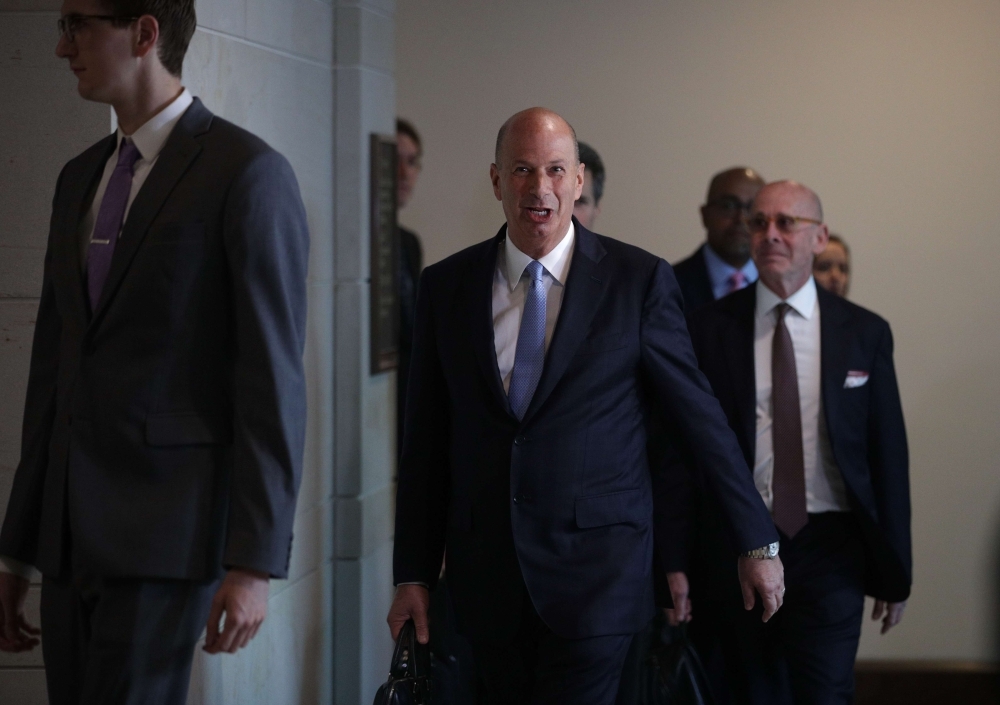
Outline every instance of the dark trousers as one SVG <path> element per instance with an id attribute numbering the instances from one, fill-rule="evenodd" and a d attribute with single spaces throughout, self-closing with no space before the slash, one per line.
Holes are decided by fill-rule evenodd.
<path id="1" fill-rule="evenodd" d="M 728 689 L 732 702 L 742 705 L 823 705 L 848 704 L 853 701 L 853 670 L 863 618 L 864 598 L 864 550 L 860 529 L 853 514 L 844 511 L 809 515 L 809 524 L 792 539 L 781 536 L 781 557 L 784 565 L 786 590 L 783 606 L 767 624 L 761 623 L 762 605 L 747 613 L 740 604 L 704 605 L 725 615 L 718 625 L 721 646 L 725 661 Z"/>
<path id="2" fill-rule="evenodd" d="M 199 583 L 189 581 L 83 577 L 76 571 L 73 578 L 66 580 L 43 578 L 41 599 L 41 618 L 49 702 L 54 705 L 184 705 L 188 690 L 194 648 L 206 623 L 212 598 L 219 581 Z"/>
<path id="3" fill-rule="evenodd" d="M 632 634 L 604 636 L 581 639 L 568 639 L 557 636 L 542 622 L 525 592 L 518 630 L 512 644 L 472 643 L 476 664 L 485 689 L 485 702 L 489 705 L 567 705 L 614 705 L 624 661 L 632 639 Z"/>

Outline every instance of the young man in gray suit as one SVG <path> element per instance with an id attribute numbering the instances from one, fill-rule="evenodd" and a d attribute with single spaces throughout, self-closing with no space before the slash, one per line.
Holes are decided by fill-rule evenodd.
<path id="1" fill-rule="evenodd" d="M 28 566 L 43 572 L 41 616 L 50 703 L 184 703 L 195 644 L 207 624 L 205 651 L 233 653 L 253 639 L 266 613 L 269 579 L 287 576 L 295 503 L 301 475 L 305 422 L 304 347 L 308 237 L 305 213 L 293 172 L 284 158 L 252 135 L 214 116 L 180 84 L 182 60 L 195 27 L 194 0 L 64 0 L 57 50 L 77 76 L 82 97 L 114 106 L 120 128 L 68 163 L 57 181 L 28 385 L 21 457 L 0 537 L 0 648 L 11 652 L 35 647 L 37 631 L 23 618 Z"/>

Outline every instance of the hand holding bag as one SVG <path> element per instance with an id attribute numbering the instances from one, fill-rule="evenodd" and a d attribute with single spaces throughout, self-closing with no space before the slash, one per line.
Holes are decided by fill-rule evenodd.
<path id="1" fill-rule="evenodd" d="M 428 645 L 423 645 L 417 642 L 414 621 L 408 620 L 400 631 L 393 654 L 388 680 L 380 687 L 375 697 L 374 705 L 426 705 L 429 699 L 430 689 L 430 655 Z"/>

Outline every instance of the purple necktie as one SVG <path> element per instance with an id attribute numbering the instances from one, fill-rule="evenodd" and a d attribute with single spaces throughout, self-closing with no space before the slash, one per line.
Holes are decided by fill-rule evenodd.
<path id="1" fill-rule="evenodd" d="M 746 284 L 746 278 L 742 271 L 737 270 L 728 276 L 726 281 L 727 285 L 726 295 L 742 289 Z"/>
<path id="2" fill-rule="evenodd" d="M 88 247 L 87 268 L 87 285 L 91 312 L 95 311 L 110 269 L 115 248 L 122 226 L 125 211 L 131 189 L 134 164 L 141 156 L 136 146 L 123 138 L 120 146 L 117 164 L 108 183 L 97 217 L 93 233 Z"/>
<path id="3" fill-rule="evenodd" d="M 781 303 L 776 307 L 777 317 L 772 344 L 772 391 L 773 495 L 772 512 L 775 526 L 791 539 L 808 523 L 804 469 L 804 458 L 800 401 L 794 346 L 785 322 L 785 316 L 791 307 L 786 303 Z"/>

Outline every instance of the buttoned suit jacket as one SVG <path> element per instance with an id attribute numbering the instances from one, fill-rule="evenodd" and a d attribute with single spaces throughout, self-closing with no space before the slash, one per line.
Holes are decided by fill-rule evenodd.
<path id="1" fill-rule="evenodd" d="M 668 263 L 637 248 L 587 231 L 575 219 L 576 241 L 560 311 L 540 381 L 522 421 L 512 415 L 497 366 L 491 299 L 498 252 L 505 231 L 425 269 L 420 281 L 398 490 L 394 564 L 395 582 L 436 583 L 446 546 L 448 578 L 461 628 L 474 641 L 511 639 L 518 623 L 525 589 L 541 619 L 559 636 L 574 638 L 637 632 L 654 612 L 652 573 L 654 542 L 665 547 L 681 516 L 664 512 L 673 482 L 658 464 L 651 473 L 647 452 L 647 424 L 652 404 L 661 404 L 665 419 L 687 438 L 717 491 L 737 544 L 748 550 L 776 539 L 773 524 L 753 485 L 736 441 L 697 364 L 688 337 L 677 286 Z"/>
<path id="2" fill-rule="evenodd" d="M 873 313 L 817 286 L 820 319 L 821 390 L 823 410 L 833 456 L 847 490 L 849 502 L 863 532 L 866 556 L 866 592 L 880 599 L 899 602 L 908 598 L 912 577 L 907 440 L 893 360 L 893 340 L 888 322 Z M 689 329 L 698 359 L 736 435 L 748 467 L 755 465 L 756 403 L 754 333 L 757 286 L 750 286 L 690 314 Z M 710 490 L 702 490 L 694 557 L 694 592 L 738 600 L 738 587 L 734 578 L 735 554 L 715 516 L 718 506 Z M 850 371 L 868 374 L 868 382 L 859 386 L 845 385 Z"/>
<path id="3" fill-rule="evenodd" d="M 702 306 L 715 300 L 704 253 L 707 244 L 703 244 L 690 256 L 674 265 L 674 272 L 683 297 L 685 312 L 690 312 Z"/>
<path id="4" fill-rule="evenodd" d="M 56 187 L 30 369 L 23 428 L 22 452 L 0 537 L 0 553 L 38 567 L 47 576 L 60 576 L 70 565 L 98 575 L 210 580 L 234 565 L 281 577 L 287 575 L 295 504 L 301 473 L 305 422 L 304 347 L 308 231 L 297 183 L 288 161 L 255 136 L 219 118 L 195 99 L 173 130 L 128 213 L 100 300 L 91 313 L 80 258 L 80 225 L 117 138 L 112 134 L 65 165 Z"/>

